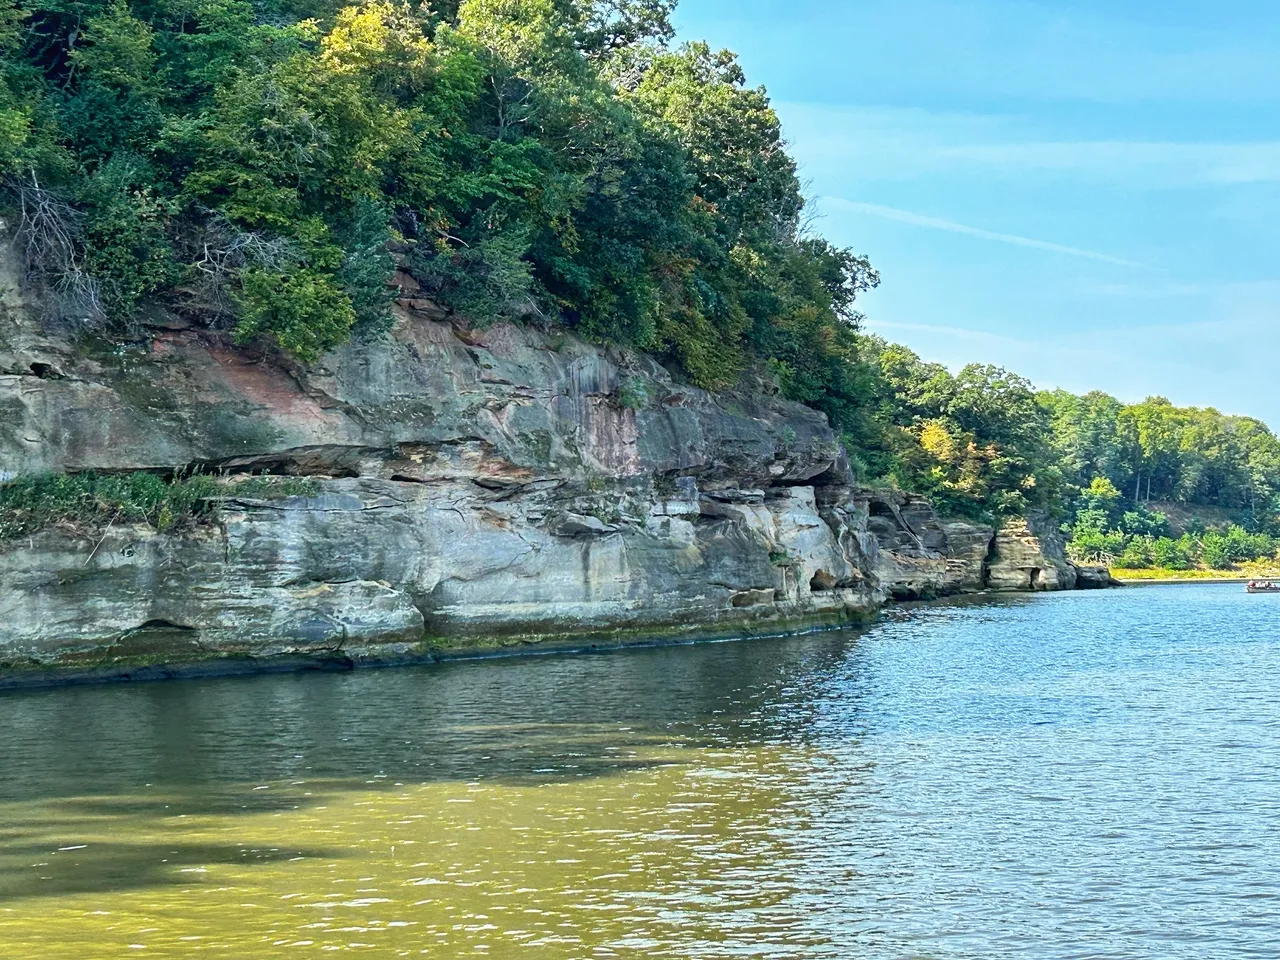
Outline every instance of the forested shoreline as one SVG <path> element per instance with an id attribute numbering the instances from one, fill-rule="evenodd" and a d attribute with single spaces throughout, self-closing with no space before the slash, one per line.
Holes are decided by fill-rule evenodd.
<path id="1" fill-rule="evenodd" d="M 1262 422 L 1153 398 L 1129 406 L 1108 395 L 1037 391 L 1026 379 L 994 366 L 970 365 L 956 374 L 863 331 L 855 299 L 881 280 L 866 256 L 830 244 L 808 230 L 800 180 L 765 90 L 749 85 L 733 54 L 699 43 L 676 44 L 670 20 L 674 0 L 465 0 L 429 6 L 372 1 L 354 5 L 268 0 L 25 0 L 0 12 L 0 175 L 29 285 L 41 295 L 49 325 L 122 342 L 139 340 L 158 311 L 307 363 L 351 337 L 381 337 L 402 275 L 462 321 L 477 326 L 502 321 L 573 330 L 588 339 L 651 352 L 683 379 L 714 391 L 749 384 L 819 408 L 841 432 L 858 479 L 927 494 L 948 514 L 993 522 L 1041 509 L 1066 527 L 1078 558 L 1134 566 L 1220 566 L 1275 554 L 1280 492 L 1280 443 Z M 1210 521 L 1174 522 L 1152 503 L 1217 509 Z M 0 490 L 0 503 L 33 501 L 29 484 Z"/>
<path id="2" fill-rule="evenodd" d="M 871 474 L 931 497 L 943 512 L 991 521 L 1035 509 L 1047 511 L 1071 536 L 1070 548 L 1078 560 L 1132 568 L 1159 567 L 1176 570 L 1204 566 L 1222 570 L 1242 561 L 1274 557 L 1280 544 L 1280 442 L 1262 421 L 1224 414 L 1212 408 L 1178 407 L 1162 396 L 1127 405 L 1100 390 L 1079 397 L 1063 390 L 1039 391 L 1028 380 L 996 366 L 973 364 L 953 375 L 939 364 L 926 363 L 906 347 L 859 335 L 862 359 L 874 367 L 884 442 L 866 454 Z"/>

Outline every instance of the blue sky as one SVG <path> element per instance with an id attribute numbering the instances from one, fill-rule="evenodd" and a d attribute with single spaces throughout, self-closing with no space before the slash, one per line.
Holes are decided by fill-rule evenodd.
<path id="1" fill-rule="evenodd" d="M 682 39 L 702 39 L 739 52 L 750 82 L 768 87 L 819 214 L 816 231 L 872 257 L 884 284 L 864 300 L 868 328 L 953 368 L 976 360 L 1004 365 L 1047 387 L 1106 390 L 1128 401 L 1159 393 L 1176 402 L 1253 415 L 1280 425 L 1280 4 L 1237 0 L 1058 0 L 1052 3 L 1032 0 L 682 0 L 676 19 Z"/>

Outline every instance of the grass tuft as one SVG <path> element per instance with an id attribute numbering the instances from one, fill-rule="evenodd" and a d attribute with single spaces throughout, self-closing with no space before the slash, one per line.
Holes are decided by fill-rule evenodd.
<path id="1" fill-rule="evenodd" d="M 135 472 L 119 474 L 53 474 L 22 477 L 0 484 L 0 543 L 60 525 L 69 525 L 87 532 L 113 524 L 147 524 L 161 532 L 170 532 L 214 520 L 219 500 L 233 496 L 266 499 L 314 495 L 314 480 L 259 476 L 223 477 L 200 473 L 170 480 L 150 473 Z"/>

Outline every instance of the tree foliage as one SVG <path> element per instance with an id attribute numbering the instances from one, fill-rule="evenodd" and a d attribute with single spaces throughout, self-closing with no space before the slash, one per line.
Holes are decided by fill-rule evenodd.
<path id="1" fill-rule="evenodd" d="M 61 313 L 117 328 L 158 305 L 311 360 L 387 315 L 387 282 L 397 267 L 411 272 L 428 294 L 473 324 L 507 320 L 566 324 L 589 337 L 654 350 L 704 387 L 727 387 L 749 370 L 772 370 L 784 392 L 852 423 L 863 383 L 848 369 L 855 358 L 853 299 L 879 279 L 864 259 L 803 234 L 801 189 L 766 92 L 748 85 L 733 55 L 700 43 L 671 47 L 673 0 L 463 0 L 428 6 L 393 0 L 301 5 L 294 0 L 23 0 L 0 16 L 0 170 L 15 196 L 30 183 L 69 211 L 64 257 L 37 254 L 34 275 L 51 292 L 74 286 L 82 295 L 62 298 Z"/>
<path id="2" fill-rule="evenodd" d="M 1280 442 L 1263 423 L 1250 418 L 1225 415 L 1211 408 L 1180 408 L 1157 396 L 1129 406 L 1100 391 L 1078 396 L 1061 390 L 1036 392 L 1028 381 L 1000 368 L 973 364 L 954 374 L 942 366 L 925 362 L 907 348 L 859 334 L 858 357 L 869 368 L 870 440 L 861 442 L 863 460 L 904 488 L 928 492 L 955 513 L 992 517 L 1038 507 L 1051 510 L 1088 540 L 1090 554 L 1118 554 L 1133 537 L 1161 538 L 1168 533 L 1167 517 L 1147 506 L 1154 501 L 1218 508 L 1236 512 L 1248 526 L 1271 527 L 1280 519 Z"/>

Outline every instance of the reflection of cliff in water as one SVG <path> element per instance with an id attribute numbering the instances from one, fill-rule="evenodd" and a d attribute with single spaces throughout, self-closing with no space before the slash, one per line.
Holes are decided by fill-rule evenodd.
<path id="1" fill-rule="evenodd" d="M 302 778 L 333 781 L 385 773 L 391 781 L 550 778 L 606 774 L 626 767 L 626 748 L 669 741 L 734 743 L 742 738 L 790 739 L 804 733 L 804 709 L 782 702 L 840 663 L 856 633 L 829 633 L 800 638 L 627 651 L 608 655 L 468 662 L 402 670 L 253 677 L 175 683 L 69 688 L 6 694 L 0 700 L 0 726 L 8 732 L 0 747 L 0 800 L 132 791 L 145 782 L 158 788 L 202 787 Z"/>

